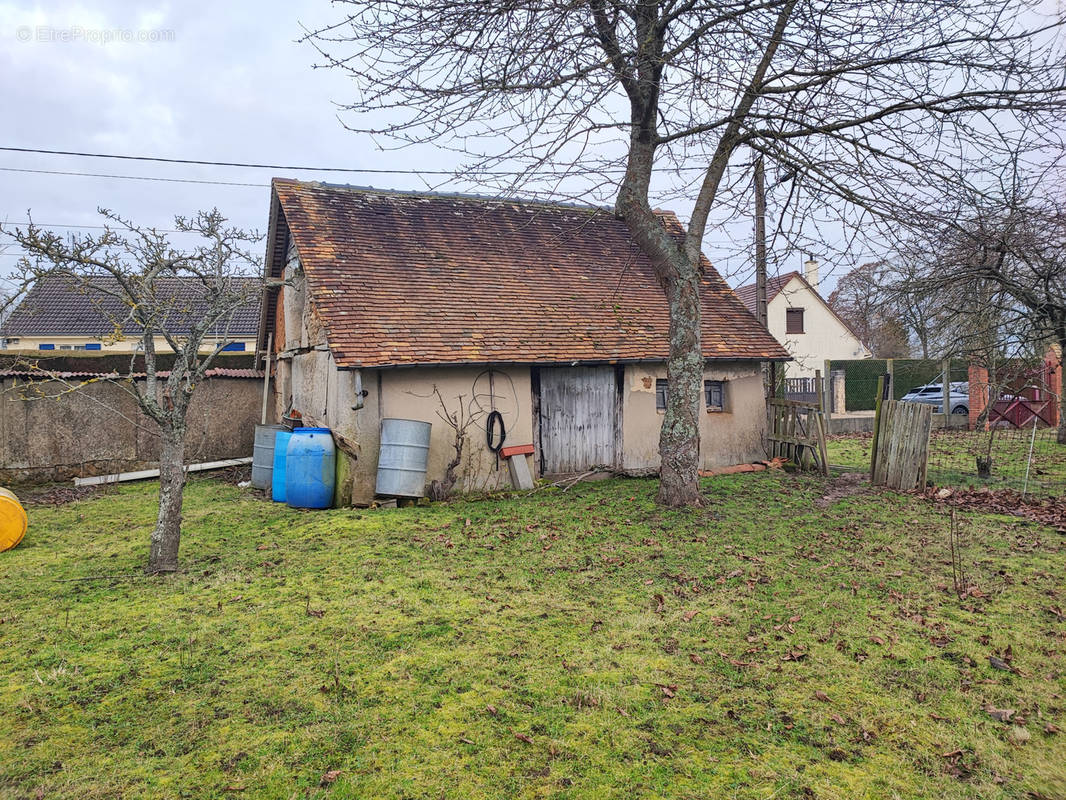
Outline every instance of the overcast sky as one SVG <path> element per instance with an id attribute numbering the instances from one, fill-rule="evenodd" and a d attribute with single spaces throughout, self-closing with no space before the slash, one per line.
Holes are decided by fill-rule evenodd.
<path id="1" fill-rule="evenodd" d="M 92 2 L 0 3 L 0 146 L 226 161 L 355 168 L 438 169 L 455 166 L 455 156 L 432 149 L 381 152 L 369 138 L 348 131 L 338 122 L 336 102 L 354 94 L 350 80 L 335 71 L 314 69 L 315 52 L 298 41 L 302 28 L 337 19 L 326 0 L 303 0 L 242 3 L 193 0 L 177 3 Z M 401 189 L 431 188 L 416 175 L 369 175 L 177 165 L 19 153 L 0 151 L 0 221 L 23 222 L 29 209 L 37 222 L 52 227 L 99 224 L 96 207 L 104 206 L 146 224 L 169 227 L 174 216 L 216 206 L 238 226 L 265 232 L 272 175 Z M 718 255 L 710 239 L 707 248 L 726 278 L 750 278 L 748 259 Z M 243 186 L 32 173 L 11 170 L 37 170 L 256 184 Z M 16 256 L 10 248 L 0 256 L 0 272 L 7 273 Z M 746 239 L 749 226 L 733 228 L 733 239 Z M 477 187 L 454 182 L 450 190 L 477 191 Z M 822 287 L 827 294 L 833 278 Z"/>

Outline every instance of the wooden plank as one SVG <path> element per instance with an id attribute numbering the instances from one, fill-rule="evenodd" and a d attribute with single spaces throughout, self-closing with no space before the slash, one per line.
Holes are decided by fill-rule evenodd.
<path id="1" fill-rule="evenodd" d="M 930 435 L 933 431 L 933 413 L 931 409 L 925 420 L 925 429 L 922 435 L 921 444 L 921 466 L 918 471 L 918 489 L 925 489 L 925 484 L 928 479 L 928 463 L 930 463 Z"/>
<path id="2" fill-rule="evenodd" d="M 145 479 L 158 477 L 160 473 L 159 468 L 88 477 L 74 477 L 74 483 L 77 487 Z M 241 457 L 243 458 L 229 459 L 188 465 L 184 468 L 186 472 L 193 472 L 206 471 L 250 464 L 252 463 L 252 457 Z"/>
<path id="3" fill-rule="evenodd" d="M 882 399 L 884 391 L 884 376 L 880 376 L 878 380 L 877 394 L 875 400 L 875 414 L 873 432 L 873 438 L 871 448 L 871 466 L 870 473 L 872 482 L 876 483 L 880 427 L 882 412 Z"/>
<path id="4" fill-rule="evenodd" d="M 826 444 L 826 438 L 827 418 L 821 415 L 818 418 L 818 443 L 819 451 L 822 462 L 822 471 L 825 476 L 829 476 L 829 468 Z"/>

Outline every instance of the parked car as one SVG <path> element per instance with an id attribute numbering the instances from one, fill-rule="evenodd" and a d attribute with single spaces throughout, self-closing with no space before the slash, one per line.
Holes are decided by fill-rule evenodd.
<path id="1" fill-rule="evenodd" d="M 900 400 L 904 402 L 915 402 L 933 405 L 935 413 L 942 413 L 943 388 L 941 383 L 934 383 L 913 388 Z M 952 382 L 949 386 L 949 408 L 951 414 L 967 415 L 969 411 L 969 382 Z"/>

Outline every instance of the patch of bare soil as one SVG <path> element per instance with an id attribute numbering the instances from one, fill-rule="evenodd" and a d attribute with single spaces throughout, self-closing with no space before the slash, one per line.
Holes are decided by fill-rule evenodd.
<path id="1" fill-rule="evenodd" d="M 825 508 L 844 498 L 867 493 L 871 489 L 868 476 L 865 472 L 845 472 L 830 482 L 826 492 L 822 497 L 815 501 L 815 505 L 820 508 Z"/>
<path id="2" fill-rule="evenodd" d="M 1020 492 L 1009 489 L 991 489 L 987 487 L 971 488 L 934 488 L 926 489 L 924 495 L 938 505 L 953 506 L 967 510 L 1016 516 L 1054 528 L 1057 532 L 1066 534 L 1066 497 L 1050 497 L 1044 498 L 1028 496 L 1023 500 Z"/>

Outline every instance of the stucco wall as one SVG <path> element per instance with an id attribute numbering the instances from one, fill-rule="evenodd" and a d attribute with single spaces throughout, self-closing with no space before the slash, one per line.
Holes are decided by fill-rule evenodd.
<path id="1" fill-rule="evenodd" d="M 72 385 L 55 380 L 28 385 L 24 379 L 7 378 L 0 381 L 0 482 L 58 480 L 154 467 L 158 463 L 159 443 L 156 424 L 141 414 L 134 398 L 123 387 L 107 382 L 96 382 L 71 390 Z M 189 409 L 186 459 L 188 463 L 252 456 L 254 425 L 259 422 L 262 384 L 260 380 L 216 377 L 205 380 L 198 388 Z"/>
<path id="2" fill-rule="evenodd" d="M 767 306 L 768 330 L 789 352 L 795 360 L 782 365 L 788 378 L 814 377 L 816 369 L 824 371 L 824 361 L 829 360 L 839 360 L 869 358 L 871 354 L 840 320 L 832 312 L 819 297 L 815 296 L 800 279 L 793 278 Z M 804 312 L 804 334 L 786 334 L 786 311 L 790 308 L 802 308 Z"/>
<path id="3" fill-rule="evenodd" d="M 459 488 L 465 490 L 498 488 L 512 485 L 505 459 L 499 459 L 488 449 L 486 441 L 486 421 L 491 410 L 499 410 L 506 428 L 506 446 L 532 443 L 532 399 L 529 367 L 517 367 L 488 369 L 481 367 L 452 367 L 447 368 L 405 368 L 379 372 L 381 416 L 427 421 L 432 424 L 428 480 L 443 478 L 446 465 L 454 456 L 455 431 L 439 415 L 461 415 L 468 423 L 463 460 L 457 472 L 461 480 Z"/>
<path id="4" fill-rule="evenodd" d="M 701 469 L 750 462 L 766 458 L 765 444 L 766 415 L 762 379 L 758 365 L 740 362 L 716 364 L 705 369 L 704 379 L 726 381 L 724 411 L 702 411 L 700 422 L 701 432 L 700 461 Z M 656 410 L 655 380 L 666 378 L 666 364 L 644 364 L 626 366 L 623 399 L 623 469 L 635 472 L 657 470 L 659 465 L 658 443 L 664 412 Z"/>

